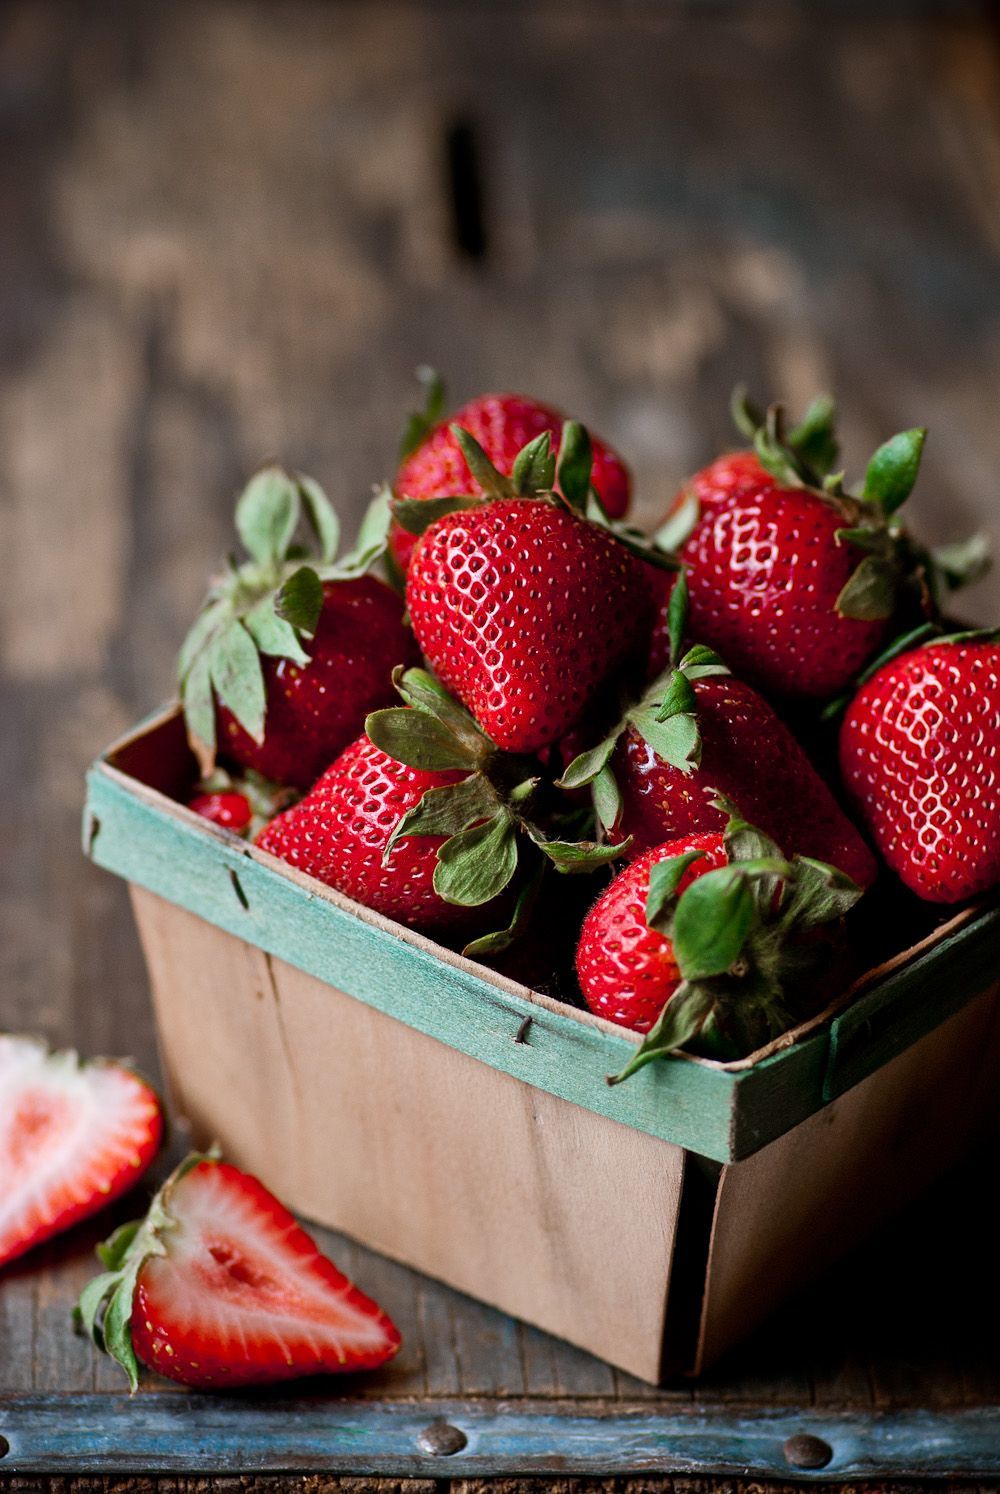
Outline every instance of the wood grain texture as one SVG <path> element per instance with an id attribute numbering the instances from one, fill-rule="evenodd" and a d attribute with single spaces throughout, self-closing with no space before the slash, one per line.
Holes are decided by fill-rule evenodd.
<path id="1" fill-rule="evenodd" d="M 992 23 L 972 5 L 946 17 L 894 7 L 600 6 L 577 0 L 481 5 L 153 3 L 8 0 L 0 16 L 0 780 L 4 785 L 4 855 L 0 860 L 0 1024 L 157 1063 L 145 978 L 124 889 L 77 854 L 83 768 L 103 745 L 170 692 L 173 651 L 204 586 L 208 559 L 226 551 L 232 493 L 259 458 L 274 453 L 322 478 L 349 518 L 388 468 L 413 365 L 429 358 L 448 372 L 456 396 L 514 383 L 564 401 L 629 453 L 645 517 L 656 516 L 677 480 L 729 439 L 724 402 L 736 377 L 800 405 L 817 383 L 837 387 L 850 467 L 885 433 L 925 418 L 933 429 L 913 513 L 932 540 L 997 521 L 1000 165 L 1000 64 Z M 983 1156 L 776 1318 L 696 1389 L 697 1403 L 952 1407 L 1000 1402 Z M 413 1315 L 406 1383 L 442 1396 L 509 1379 L 518 1358 L 529 1396 L 638 1397 L 638 1388 L 577 1352 L 510 1331 L 429 1282 L 392 1286 L 393 1308 Z M 65 1334 L 64 1317 L 102 1226 L 74 1233 L 0 1281 L 1 1391 L 114 1389 L 118 1381 Z M 478 258 L 457 246 L 445 145 L 456 121 L 477 141 L 486 246 Z M 968 597 L 970 616 L 995 619 L 1000 597 L 997 577 Z M 390 1269 L 326 1235 L 362 1275 Z"/>

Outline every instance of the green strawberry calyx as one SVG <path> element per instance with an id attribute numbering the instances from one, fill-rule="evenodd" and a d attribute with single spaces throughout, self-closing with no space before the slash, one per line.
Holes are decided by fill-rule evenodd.
<path id="1" fill-rule="evenodd" d="M 671 664 L 648 687 L 639 700 L 629 705 L 609 733 L 596 746 L 579 754 L 567 767 L 557 785 L 570 791 L 590 784 L 597 821 L 604 831 L 613 832 L 621 810 L 621 799 L 611 760 L 620 737 L 630 728 L 637 732 L 661 760 L 689 776 L 700 765 L 702 746 L 694 684 L 699 679 L 730 674 L 717 652 L 699 643 L 684 650 L 688 610 L 687 574 L 682 566 L 672 587 L 667 612 Z"/>
<path id="2" fill-rule="evenodd" d="M 551 433 L 546 430 L 527 443 L 515 458 L 510 475 L 500 473 L 472 434 L 456 423 L 450 428 L 482 493 L 423 499 L 395 497 L 391 500 L 392 516 L 401 527 L 417 537 L 448 514 L 463 510 L 478 510 L 499 499 L 530 498 L 566 508 L 575 515 L 611 533 L 622 544 L 658 568 L 675 570 L 678 562 L 657 539 L 622 521 L 610 518 L 591 480 L 593 457 L 591 440 L 584 426 L 574 420 L 563 423 L 558 451 L 553 450 Z"/>
<path id="3" fill-rule="evenodd" d="M 145 1218 L 121 1225 L 95 1252 L 105 1270 L 90 1281 L 81 1294 L 73 1313 L 75 1325 L 123 1368 L 133 1394 L 139 1383 L 139 1366 L 132 1342 L 131 1325 L 133 1302 L 138 1276 L 143 1266 L 150 1258 L 167 1254 L 166 1238 L 177 1225 L 170 1208 L 172 1194 L 178 1182 L 200 1162 L 218 1162 L 220 1153 L 214 1147 L 206 1153 L 190 1153 L 174 1171 L 153 1198 Z"/>
<path id="4" fill-rule="evenodd" d="M 400 817 L 383 852 L 384 865 L 398 840 L 411 835 L 444 836 L 433 877 L 434 890 L 444 901 L 463 906 L 479 906 L 500 895 L 521 871 L 522 885 L 511 927 L 469 947 L 473 953 L 495 952 L 513 940 L 531 909 L 537 869 L 548 865 L 565 874 L 589 872 L 621 855 L 626 846 L 599 845 L 588 839 L 570 839 L 576 820 L 552 800 L 537 760 L 500 751 L 467 711 L 425 669 L 397 667 L 392 679 L 405 705 L 372 712 L 364 725 L 371 742 L 397 762 L 424 771 L 462 771 L 464 776 L 454 783 L 427 789 L 417 804 Z"/>
<path id="5" fill-rule="evenodd" d="M 303 668 L 310 662 L 309 648 L 322 608 L 324 582 L 351 579 L 364 574 L 385 551 L 389 522 L 388 491 L 376 493 L 362 522 L 354 549 L 337 559 L 341 531 L 337 515 L 321 487 L 313 479 L 270 465 L 259 470 L 250 480 L 236 504 L 235 525 L 248 557 L 240 563 L 231 558 L 226 572 L 213 581 L 200 613 L 185 640 L 178 659 L 178 679 L 188 738 L 203 777 L 213 772 L 217 745 L 216 702 L 226 706 L 255 743 L 263 742 L 267 701 L 261 656 L 284 658 Z M 297 542 L 296 535 L 307 527 L 309 543 Z"/>
<path id="6" fill-rule="evenodd" d="M 835 507 L 844 522 L 837 532 L 838 542 L 854 545 L 863 555 L 836 601 L 840 616 L 864 620 L 886 620 L 894 615 L 904 590 L 914 594 L 925 617 L 938 617 L 945 595 L 980 578 L 989 567 L 989 544 L 982 534 L 931 550 L 915 540 L 897 515 L 915 487 L 927 434 L 925 427 L 901 431 L 879 446 L 868 462 L 861 485 L 845 488 L 843 471 L 834 471 L 839 453 L 835 430 L 836 406 L 828 395 L 815 398 L 799 425 L 787 430 L 781 404 L 763 411 L 752 403 L 741 388 L 733 395 L 732 412 L 736 425 L 751 441 L 762 466 L 785 486 L 806 488 Z"/>
<path id="7" fill-rule="evenodd" d="M 693 849 L 652 865 L 645 913 L 649 926 L 669 941 L 682 979 L 631 1061 L 609 1083 L 621 1082 L 655 1059 L 695 1043 L 701 1053 L 729 1059 L 746 1055 L 794 1025 L 787 992 L 821 955 L 822 946 L 810 942 L 810 931 L 843 918 L 863 895 L 863 890 L 834 866 L 797 854 L 788 861 L 773 841 L 742 819 L 733 803 L 720 797 L 716 805 L 730 815 L 723 835 L 728 864 L 701 875 L 679 891 L 686 869 L 704 853 Z"/>
<path id="8" fill-rule="evenodd" d="M 444 419 L 446 396 L 445 382 L 431 366 L 421 365 L 414 371 L 424 393 L 423 407 L 408 414 L 399 443 L 399 460 L 404 461 L 419 448 L 434 429 Z"/>

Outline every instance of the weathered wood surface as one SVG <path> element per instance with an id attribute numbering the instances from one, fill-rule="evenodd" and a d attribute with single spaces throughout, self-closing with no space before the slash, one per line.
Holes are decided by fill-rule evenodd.
<path id="1" fill-rule="evenodd" d="M 886 432 L 926 419 L 933 431 L 913 513 L 933 540 L 996 520 L 1000 435 L 994 404 L 1000 373 L 1000 61 L 986 13 L 908 16 L 901 8 L 610 6 L 560 0 L 505 5 L 92 3 L 13 0 L 0 11 L 0 776 L 5 787 L 0 889 L 0 1024 L 156 1064 L 144 973 L 122 886 L 84 863 L 76 850 L 82 769 L 103 744 L 169 693 L 174 649 L 203 587 L 207 560 L 226 549 L 232 491 L 263 455 L 275 454 L 317 475 L 349 515 L 388 468 L 413 365 L 430 359 L 449 373 L 457 397 L 488 385 L 520 385 L 561 400 L 625 448 L 637 473 L 643 515 L 654 517 L 679 477 L 728 439 L 724 401 L 736 377 L 800 404 L 818 383 L 838 389 L 850 463 Z M 1000 1398 L 983 1164 L 970 1168 L 773 1322 L 699 1387 L 653 1393 L 591 1360 L 349 1246 L 330 1244 L 400 1318 L 409 1346 L 390 1378 L 356 1390 L 373 1397 L 514 1396 L 714 1406 L 844 1407 L 980 1407 Z M 76 1232 L 0 1282 L 0 1385 L 5 1393 L 116 1391 L 118 1382 L 64 1326 L 102 1225 Z M 987 620 L 1000 611 L 997 579 L 969 594 L 968 615 Z"/>

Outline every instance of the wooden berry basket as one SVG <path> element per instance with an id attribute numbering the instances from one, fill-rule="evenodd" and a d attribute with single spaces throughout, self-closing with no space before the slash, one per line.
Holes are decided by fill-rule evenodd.
<path id="1" fill-rule="evenodd" d="M 1000 908 L 982 905 L 961 911 L 927 939 L 872 972 L 827 1013 L 738 1064 L 678 1058 L 657 1062 L 614 1089 L 604 1079 L 624 1065 L 638 1037 L 504 978 L 337 895 L 177 804 L 193 774 L 179 712 L 171 707 L 116 744 L 90 769 L 84 846 L 94 861 L 128 879 L 150 976 L 164 1067 L 175 1110 L 189 1120 L 199 1144 L 216 1138 L 232 1161 L 255 1172 L 299 1212 L 654 1382 L 679 1372 L 696 1373 L 797 1287 L 923 1186 L 996 1118 L 1000 1028 Z"/>

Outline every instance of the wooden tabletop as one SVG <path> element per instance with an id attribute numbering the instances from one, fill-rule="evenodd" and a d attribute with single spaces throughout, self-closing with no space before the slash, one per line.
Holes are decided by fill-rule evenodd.
<path id="1" fill-rule="evenodd" d="M 932 429 L 912 517 L 933 542 L 998 523 L 1000 340 L 1000 57 L 985 7 L 733 6 L 538 0 L 518 4 L 109 3 L 15 0 L 0 11 L 0 745 L 5 812 L 0 913 L 0 1026 L 157 1066 L 145 977 L 122 885 L 86 864 L 77 847 L 83 768 L 104 744 L 171 692 L 174 653 L 213 563 L 229 546 L 231 502 L 242 478 L 269 454 L 318 476 L 347 518 L 359 515 L 373 482 L 389 473 L 417 362 L 442 368 L 457 400 L 486 387 L 521 387 L 563 403 L 624 449 L 636 472 L 642 517 L 656 519 L 679 479 L 729 439 L 725 401 L 737 379 L 799 407 L 818 386 L 838 392 L 849 467 L 891 431 L 925 421 Z M 67 1314 L 107 1222 L 76 1230 L 0 1280 L 0 1467 L 25 1491 L 56 1475 L 279 1473 L 470 1479 L 496 1474 L 684 1476 L 684 1488 L 731 1487 L 740 1473 L 798 1476 L 781 1449 L 795 1432 L 827 1436 L 838 1448 L 829 1476 L 986 1472 L 999 1405 L 994 1243 L 986 1213 L 996 1164 L 986 1151 L 864 1250 L 830 1274 L 700 1384 L 656 1391 L 346 1242 L 324 1237 L 336 1257 L 402 1324 L 407 1347 L 381 1379 L 270 1400 L 215 1403 L 153 1384 L 129 1407 L 113 1370 L 70 1333 Z M 435 1457 L 419 1439 L 442 1417 L 467 1437 L 465 1450 Z M 1000 580 L 969 593 L 968 616 L 996 621 Z"/>

